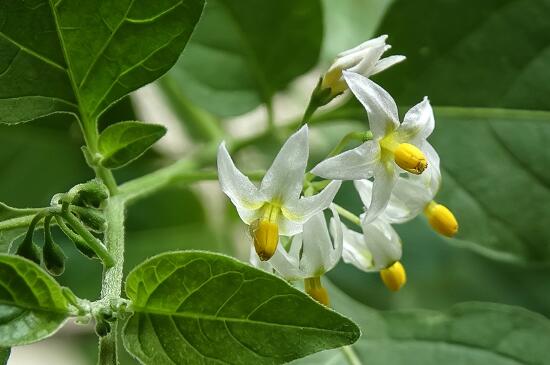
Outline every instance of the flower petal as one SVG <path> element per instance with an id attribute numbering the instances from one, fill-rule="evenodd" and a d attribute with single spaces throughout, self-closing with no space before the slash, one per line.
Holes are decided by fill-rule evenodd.
<path id="1" fill-rule="evenodd" d="M 377 63 L 382 55 L 386 50 L 386 46 L 383 45 L 379 46 L 365 49 L 360 52 L 343 57 L 341 60 L 347 60 L 347 63 L 353 67 L 349 67 L 343 68 L 351 72 L 354 72 L 368 77 L 372 75 L 372 71 L 376 66 Z"/>
<path id="2" fill-rule="evenodd" d="M 321 162 L 311 170 L 312 173 L 323 178 L 327 179 L 350 180 L 367 179 L 373 176 L 375 166 L 380 161 L 380 147 L 378 143 L 373 141 L 368 141 L 353 149 L 346 151 L 336 156 L 327 159 Z"/>
<path id="3" fill-rule="evenodd" d="M 341 227 L 343 235 L 343 247 L 342 258 L 344 262 L 351 264 L 364 271 L 373 271 L 373 266 L 372 255 L 365 243 L 363 235 L 350 229 L 342 222 Z"/>
<path id="4" fill-rule="evenodd" d="M 370 128 L 376 141 L 381 138 L 387 133 L 396 129 L 399 125 L 397 107 L 394 100 L 385 90 L 375 83 L 370 80 L 366 77 L 359 74 L 347 71 L 343 71 L 344 77 L 349 87 L 356 97 L 362 104 L 365 108 L 368 114 Z"/>
<path id="5" fill-rule="evenodd" d="M 219 181 L 222 190 L 231 200 L 237 209 L 240 216 L 243 221 L 248 224 L 258 218 L 259 210 L 265 202 L 265 198 L 251 181 L 236 168 L 228 152 L 224 142 L 222 142 L 218 149 L 217 162 Z"/>
<path id="6" fill-rule="evenodd" d="M 379 60 L 375 65 L 371 72 L 370 76 L 377 74 L 398 63 L 403 62 L 406 58 L 405 56 L 399 55 L 393 55 Z"/>
<path id="7" fill-rule="evenodd" d="M 309 150 L 308 145 L 308 128 L 305 124 L 301 129 L 288 138 L 288 139 L 282 147 L 269 169 L 266 173 L 261 183 L 260 190 L 269 200 L 280 199 L 283 204 L 288 200 L 297 199 L 302 189 Z"/>
<path id="8" fill-rule="evenodd" d="M 390 224 L 380 219 L 378 219 L 373 222 L 368 224 L 362 223 L 364 240 L 368 248 L 372 255 L 373 261 L 373 269 L 380 270 L 388 267 L 396 261 L 400 260 L 402 255 L 402 248 L 401 241 L 397 233 Z"/>
<path id="9" fill-rule="evenodd" d="M 334 204 L 331 204 L 330 209 L 333 215 L 330 221 L 330 232 L 333 239 L 333 244 L 332 249 L 329 254 L 325 259 L 325 267 L 327 271 L 331 270 L 339 261 L 342 256 L 343 246 L 343 236 L 341 220 Z"/>
<path id="10" fill-rule="evenodd" d="M 269 261 L 271 265 L 281 276 L 287 280 L 297 280 L 307 278 L 304 274 L 299 268 L 299 262 L 297 258 L 293 257 L 288 253 L 284 249 L 283 245 L 279 244 L 275 253 Z M 302 245 L 302 241 L 300 237 L 298 241 L 292 240 L 292 246 L 296 246 L 296 248 L 300 249 Z"/>
<path id="11" fill-rule="evenodd" d="M 371 201 L 367 208 L 365 216 L 365 223 L 370 223 L 380 215 L 388 205 L 391 195 L 393 189 L 398 177 L 398 170 L 392 165 L 388 165 L 381 164 L 375 169 L 373 188 Z"/>
<path id="12" fill-rule="evenodd" d="M 250 248 L 250 252 L 249 261 L 251 265 L 255 267 L 271 273 L 273 273 L 273 269 L 272 266 L 269 261 L 262 261 L 257 254 L 255 249 L 253 245 L 251 245 Z"/>
<path id="13" fill-rule="evenodd" d="M 310 277 L 322 275 L 331 268 L 325 268 L 325 260 L 333 249 L 332 242 L 325 219 L 324 213 L 320 211 L 309 219 L 304 225 L 303 234 L 302 233 L 303 240 L 302 253 L 300 261 L 300 269 Z"/>
<path id="14" fill-rule="evenodd" d="M 341 185 L 341 181 L 336 180 L 330 182 L 321 192 L 313 196 L 305 197 L 291 201 L 281 207 L 282 214 L 287 220 L 299 223 L 304 223 L 316 214 L 328 208 L 332 202 Z M 291 235 L 291 233 L 282 233 L 282 228 L 278 227 L 282 235 Z"/>
<path id="15" fill-rule="evenodd" d="M 353 48 L 339 53 L 337 57 L 340 58 L 346 56 L 350 54 L 359 52 L 367 48 L 376 47 L 385 45 L 385 42 L 388 37 L 388 35 L 380 35 L 382 36 L 368 40 Z"/>
<path id="16" fill-rule="evenodd" d="M 406 114 L 402 123 L 397 130 L 398 136 L 401 143 L 405 142 L 413 144 L 418 146 L 424 140 L 433 132 L 435 125 L 435 121 L 432 108 L 428 98 L 424 97 L 423 101 L 412 107 Z"/>

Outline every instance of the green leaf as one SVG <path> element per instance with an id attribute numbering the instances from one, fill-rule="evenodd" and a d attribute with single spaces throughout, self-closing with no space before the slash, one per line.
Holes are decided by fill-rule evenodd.
<path id="1" fill-rule="evenodd" d="M 12 346 L 26 344 L 38 341 L 51 335 L 59 329 L 70 315 L 69 305 L 62 292 L 61 286 L 37 265 L 26 259 L 16 256 L 2 255 L 0 257 L 0 340 L 3 346 Z"/>
<path id="2" fill-rule="evenodd" d="M 486 109 L 436 108 L 436 117 L 438 127 L 430 139 L 440 155 L 444 174 L 441 193 L 437 196 L 453 210 L 458 219 L 460 227 L 456 243 L 466 245 L 493 257 L 516 262 L 550 264 L 550 227 L 547 223 L 550 219 L 550 211 L 546 207 L 550 206 L 550 172 L 545 166 L 550 166 L 550 154 L 545 144 L 550 136 L 550 113 Z"/>
<path id="3" fill-rule="evenodd" d="M 364 331 L 363 338 L 351 347 L 362 363 L 372 365 L 402 364 L 413 365 L 427 365 L 444 363 L 450 365 L 501 365 L 505 364 L 542 365 L 550 364 L 547 348 L 550 338 L 550 322 L 546 317 L 522 308 L 492 303 L 460 303 L 444 311 L 416 310 L 386 311 L 377 311 L 354 301 L 340 292 L 334 287 L 330 286 L 330 293 L 335 309 L 347 314 L 358 321 Z M 334 363 L 335 364 L 345 363 L 346 359 L 341 351 L 332 350 L 320 353 L 292 363 L 297 365 Z"/>
<path id="4" fill-rule="evenodd" d="M 284 88 L 295 78 L 310 69 L 318 61 L 323 33 L 323 18 L 320 0 L 303 0 L 298 2 L 293 0 L 242 0 L 238 1 L 224 0 L 212 0 L 207 3 L 204 15 L 182 57 L 166 77 L 174 79 L 173 84 L 180 85 L 181 91 L 184 95 L 199 106 L 219 116 L 234 116 L 250 111 L 262 103 L 270 103 L 274 93 Z"/>
<path id="5" fill-rule="evenodd" d="M 177 60 L 202 12 L 204 0 L 166 0 L 154 2 L 124 0 L 120 1 L 36 0 L 31 4 L 23 1 L 8 1 L 0 4 L 0 69 L 0 123 L 15 124 L 57 113 L 79 113 L 84 120 L 95 120 L 105 109 L 128 93 L 156 79 L 166 72 Z"/>
<path id="6" fill-rule="evenodd" d="M 157 141 L 166 134 L 166 128 L 161 125 L 144 123 L 135 121 L 124 121 L 112 125 L 106 128 L 100 135 L 98 143 L 99 151 L 102 155 L 101 164 L 108 168 L 119 168 L 133 161 L 142 155 Z"/>
<path id="7" fill-rule="evenodd" d="M 9 359 L 11 351 L 11 349 L 9 348 L 4 348 L 0 349 L 0 364 L 3 365 L 7 365 L 7 363 Z"/>
<path id="8" fill-rule="evenodd" d="M 485 1 L 469 0 L 423 0 L 417 1 L 397 0 L 391 6 L 376 34 L 389 34 L 393 53 L 406 55 L 407 60 L 401 65 L 381 74 L 379 81 L 401 104 L 412 105 L 425 95 L 429 96 L 435 105 L 490 107 L 505 107 L 521 109 L 550 109 L 550 73 L 547 66 L 550 62 L 550 8 L 547 0 L 539 1 L 492 0 Z M 426 17 L 427 13 L 435 16 Z"/>
<path id="9" fill-rule="evenodd" d="M 233 363 L 278 364 L 321 350 L 353 343 L 361 334 L 354 323 L 314 301 L 306 295 L 275 276 L 251 267 L 224 255 L 195 251 L 162 254 L 143 263 L 129 274 L 126 284 L 126 293 L 133 303 L 134 314 L 125 325 L 123 338 L 126 349 L 144 364 Z"/>

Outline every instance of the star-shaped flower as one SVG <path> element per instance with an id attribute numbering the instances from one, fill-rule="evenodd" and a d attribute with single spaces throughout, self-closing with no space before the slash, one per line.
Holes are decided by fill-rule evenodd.
<path id="1" fill-rule="evenodd" d="M 403 123 L 399 123 L 397 107 L 392 97 L 382 88 L 367 78 L 356 73 L 344 71 L 344 76 L 351 90 L 366 109 L 373 138 L 358 147 L 323 161 L 313 169 L 312 173 L 327 179 L 350 180 L 368 179 L 374 177 L 374 182 L 372 198 L 365 217 L 366 223 L 372 222 L 386 207 L 400 173 L 407 171 L 413 174 L 420 174 L 427 168 L 430 157 L 425 155 L 434 150 L 425 139 L 433 132 L 434 122 L 433 111 L 427 98 L 412 108 L 406 113 Z"/>
<path id="2" fill-rule="evenodd" d="M 219 146 L 217 160 L 219 180 L 222 189 L 235 206 L 242 220 L 249 225 L 256 251 L 262 260 L 268 260 L 275 252 L 279 239 L 279 235 L 292 236 L 301 232 L 303 224 L 318 212 L 328 208 L 340 186 L 341 181 L 333 181 L 321 192 L 316 195 L 308 197 L 300 197 L 302 190 L 309 150 L 308 143 L 308 130 L 307 125 L 288 138 L 262 180 L 259 189 L 249 179 L 236 168 L 223 141 Z"/>

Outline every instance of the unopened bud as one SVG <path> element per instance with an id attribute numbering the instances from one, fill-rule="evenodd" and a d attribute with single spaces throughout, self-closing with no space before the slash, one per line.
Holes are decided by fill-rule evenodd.
<path id="1" fill-rule="evenodd" d="M 251 226 L 251 232 L 253 236 L 254 245 L 256 252 L 259 256 L 260 260 L 265 261 L 269 260 L 274 254 L 276 250 L 278 242 L 279 237 L 278 230 L 278 226 L 276 223 L 261 219 L 258 222 Z"/>
<path id="2" fill-rule="evenodd" d="M 320 277 L 311 277 L 313 278 L 308 278 L 304 280 L 304 284 L 306 293 L 314 299 L 325 306 L 329 306 L 329 298 L 327 290 L 322 286 L 321 282 Z"/>
<path id="3" fill-rule="evenodd" d="M 415 146 L 411 144 L 407 143 L 402 143 L 397 146 L 394 152 L 394 157 L 396 164 L 405 170 L 411 173 L 418 175 L 422 173 L 427 167 L 427 160 L 425 156 L 422 151 Z"/>
<path id="4" fill-rule="evenodd" d="M 429 223 L 434 230 L 439 233 L 447 237 L 453 237 L 458 231 L 458 223 L 454 215 L 448 208 L 443 205 L 436 203 L 432 201 L 426 207 L 424 211 Z"/>
<path id="5" fill-rule="evenodd" d="M 406 273 L 404 268 L 402 264 L 398 261 L 387 268 L 380 271 L 380 275 L 383 282 L 388 289 L 392 291 L 398 291 L 406 282 Z"/>

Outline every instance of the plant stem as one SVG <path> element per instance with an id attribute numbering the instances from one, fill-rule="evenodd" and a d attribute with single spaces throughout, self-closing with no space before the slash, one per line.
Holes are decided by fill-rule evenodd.
<path id="1" fill-rule="evenodd" d="M 332 203 L 335 207 L 338 213 L 349 221 L 361 227 L 361 221 L 359 217 L 353 213 L 338 205 L 334 203 Z"/>
<path id="2" fill-rule="evenodd" d="M 114 266 L 104 268 L 101 295 L 101 301 L 107 306 L 121 297 L 123 273 L 124 251 L 124 230 L 125 208 L 123 199 L 119 197 L 110 197 L 105 207 L 105 214 L 108 225 L 105 234 L 105 240 L 107 249 L 114 260 Z M 117 320 L 111 326 L 111 330 L 107 335 L 100 338 L 99 345 L 99 354 L 98 365 L 117 365 Z"/>
<path id="3" fill-rule="evenodd" d="M 344 355 L 345 355 L 347 362 L 351 365 L 362 365 L 361 361 L 351 346 L 344 346 L 340 348 Z"/>
<path id="4" fill-rule="evenodd" d="M 341 140 L 335 147 L 328 155 L 327 157 L 332 157 L 338 154 L 352 141 L 356 140 L 362 143 L 369 140 L 373 138 L 372 132 L 368 131 L 358 131 L 354 132 L 351 132 L 345 135 Z"/>

